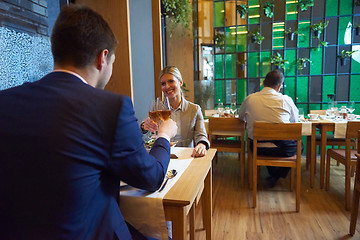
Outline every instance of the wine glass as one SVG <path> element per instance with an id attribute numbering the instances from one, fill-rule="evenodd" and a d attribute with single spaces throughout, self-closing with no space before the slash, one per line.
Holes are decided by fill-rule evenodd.
<path id="1" fill-rule="evenodd" d="M 233 116 L 235 116 L 237 111 L 237 107 L 235 102 L 231 103 L 230 111 Z"/>
<path id="2" fill-rule="evenodd" d="M 159 116 L 162 121 L 164 121 L 168 120 L 171 116 L 171 111 L 168 99 L 167 98 L 164 102 L 160 102 L 159 104 L 158 111 Z"/>
<path id="3" fill-rule="evenodd" d="M 347 105 L 347 109 L 351 115 L 354 111 L 355 109 L 355 102 L 353 101 L 349 101 Z"/>
<path id="4" fill-rule="evenodd" d="M 158 110 L 159 110 L 159 107 L 160 101 L 158 97 L 157 99 L 152 101 L 149 106 L 149 113 L 148 115 L 149 117 L 152 121 L 153 122 L 157 124 L 160 122 L 160 118 Z M 156 130 L 155 134 L 153 134 L 152 133 L 151 138 L 156 138 L 157 132 Z"/>

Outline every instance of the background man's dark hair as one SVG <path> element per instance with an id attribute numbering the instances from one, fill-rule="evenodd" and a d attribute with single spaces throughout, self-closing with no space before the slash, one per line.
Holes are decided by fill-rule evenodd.
<path id="1" fill-rule="evenodd" d="M 79 68 L 84 67 L 92 63 L 100 52 L 105 49 L 109 50 L 108 58 L 116 51 L 117 40 L 109 25 L 102 17 L 102 16 L 86 6 L 70 4 L 64 7 L 61 11 L 54 25 L 51 37 L 51 45 L 55 64 L 70 64 Z"/>
<path id="2" fill-rule="evenodd" d="M 274 89 L 278 87 L 279 85 L 283 83 L 284 79 L 284 75 L 281 72 L 274 70 L 270 72 L 266 75 L 264 82 L 263 80 L 263 86 L 266 87 L 270 87 Z"/>

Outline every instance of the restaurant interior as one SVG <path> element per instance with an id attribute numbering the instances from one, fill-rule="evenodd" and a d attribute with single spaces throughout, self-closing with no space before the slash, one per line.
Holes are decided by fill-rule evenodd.
<path id="1" fill-rule="evenodd" d="M 165 217 L 181 227 L 173 229 L 172 239 L 360 239 L 360 224 L 356 224 L 359 198 L 356 189 L 359 180 L 356 157 L 360 126 L 356 122 L 360 120 L 360 0 L 101 0 L 2 0 L 0 6 L 0 90 L 35 81 L 51 71 L 53 67 L 50 43 L 51 29 L 62 6 L 71 3 L 85 4 L 99 12 L 109 23 L 119 41 L 112 76 L 105 90 L 131 96 L 139 125 L 148 115 L 150 101 L 163 97 L 158 75 L 164 66 L 176 66 L 181 72 L 184 83 L 182 91 L 188 101 L 198 104 L 201 108 L 211 147 L 204 159 L 208 165 L 202 169 L 201 157 L 194 162 L 199 168 L 186 170 L 178 182 L 174 183 L 179 189 L 164 195 Z M 298 140 L 302 142 L 304 149 L 292 163 L 272 159 L 274 166 L 287 166 L 294 169 L 288 177 L 280 180 L 274 188 L 266 184 L 267 171 L 262 165 L 267 165 L 249 147 L 245 124 L 238 117 L 239 110 L 246 96 L 264 89 L 262 84 L 267 73 L 277 69 L 284 74 L 284 84 L 280 92 L 291 97 L 299 111 L 300 132 Z M 194 192 L 180 210 L 171 205 L 180 194 Z M 278 131 L 269 134 L 283 136 Z M 339 153 L 338 149 L 343 149 L 343 156 Z M 354 127 L 348 122 L 355 122 Z"/>

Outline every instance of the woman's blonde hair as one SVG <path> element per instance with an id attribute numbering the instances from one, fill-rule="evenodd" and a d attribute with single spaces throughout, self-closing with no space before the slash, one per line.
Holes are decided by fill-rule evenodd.
<path id="1" fill-rule="evenodd" d="M 159 80 L 164 74 L 168 73 L 166 74 L 170 74 L 172 75 L 181 82 L 183 82 L 181 74 L 178 68 L 174 66 L 166 66 L 166 67 L 162 69 L 159 75 Z"/>

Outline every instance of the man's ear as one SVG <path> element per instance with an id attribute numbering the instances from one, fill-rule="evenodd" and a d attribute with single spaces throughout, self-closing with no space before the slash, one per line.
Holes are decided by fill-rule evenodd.
<path id="1" fill-rule="evenodd" d="M 107 49 L 105 49 L 101 51 L 98 55 L 96 59 L 96 68 L 100 71 L 102 70 L 104 65 L 106 64 L 107 60 L 107 59 L 109 52 Z"/>

